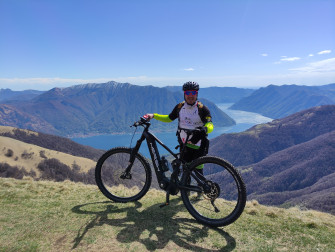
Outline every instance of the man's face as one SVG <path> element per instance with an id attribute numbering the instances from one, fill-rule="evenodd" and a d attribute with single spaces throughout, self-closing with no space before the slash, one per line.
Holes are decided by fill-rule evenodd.
<path id="1" fill-rule="evenodd" d="M 187 90 L 189 91 L 185 91 L 184 94 L 185 99 L 188 104 L 192 105 L 196 102 L 198 93 L 198 91 L 194 90 Z"/>

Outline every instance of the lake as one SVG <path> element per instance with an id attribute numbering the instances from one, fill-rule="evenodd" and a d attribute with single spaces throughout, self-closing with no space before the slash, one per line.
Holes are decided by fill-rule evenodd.
<path id="1" fill-rule="evenodd" d="M 209 134 L 209 139 L 216 137 L 224 133 L 236 133 L 244 131 L 257 124 L 266 123 L 274 120 L 256 113 L 249 112 L 236 110 L 232 110 L 228 109 L 232 104 L 216 104 L 219 108 L 236 121 L 236 125 L 228 127 L 215 127 L 213 132 Z M 133 138 L 133 134 L 107 135 L 101 135 L 88 137 L 74 138 L 71 139 L 76 142 L 81 144 L 90 146 L 99 149 L 107 150 L 115 147 L 122 146 L 129 147 L 132 139 L 132 148 L 136 143 L 136 142 L 140 136 L 141 132 L 138 128 L 138 133 L 136 133 Z M 177 138 L 174 132 L 161 132 L 155 134 L 161 141 L 174 151 L 174 147 L 178 145 Z M 144 156 L 149 156 L 146 144 L 142 144 L 140 151 Z M 159 148 L 160 154 L 167 154 L 167 152 L 164 148 Z"/>

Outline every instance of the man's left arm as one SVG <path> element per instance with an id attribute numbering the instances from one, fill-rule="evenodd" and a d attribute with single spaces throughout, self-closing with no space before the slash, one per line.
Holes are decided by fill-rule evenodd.
<path id="1" fill-rule="evenodd" d="M 205 129 L 206 127 L 206 132 L 207 134 L 212 132 L 214 128 L 213 121 L 212 123 L 212 118 L 209 110 L 207 106 L 203 106 L 203 111 L 201 120 L 203 121 L 204 125 Z"/>

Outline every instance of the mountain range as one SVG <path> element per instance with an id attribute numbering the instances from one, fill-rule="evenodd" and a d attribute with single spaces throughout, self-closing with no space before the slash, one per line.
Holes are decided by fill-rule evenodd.
<path id="1" fill-rule="evenodd" d="M 296 113 L 282 119 L 275 120 L 269 123 L 257 125 L 244 132 L 232 134 L 224 134 L 211 140 L 210 154 L 222 157 L 237 166 L 246 182 L 249 199 L 257 199 L 261 204 L 288 206 L 299 205 L 304 207 L 326 211 L 335 214 L 335 105 L 325 105 L 316 107 Z"/>
<path id="2" fill-rule="evenodd" d="M 231 106 L 230 109 L 247 111 L 261 114 L 264 116 L 276 119 L 284 117 L 294 113 L 300 111 L 313 107 L 323 105 L 335 104 L 335 84 L 327 84 L 329 85 L 317 86 L 284 85 L 282 86 L 270 85 L 266 87 L 258 89 L 248 96 L 241 99 Z"/>
<path id="3" fill-rule="evenodd" d="M 72 136 L 95 134 L 106 134 L 128 132 L 128 128 L 123 125 L 129 125 L 142 114 L 150 112 L 169 113 L 175 104 L 184 99 L 180 86 L 171 86 L 160 88 L 149 86 L 138 86 L 125 83 L 108 82 L 100 84 L 87 84 L 74 86 L 67 88 L 55 88 L 46 92 L 33 90 L 15 91 L 8 89 L 0 89 L 0 124 L 40 131 L 53 134 Z M 210 109 L 216 126 L 227 126 L 236 123 L 214 105 L 221 103 L 234 103 L 229 109 L 255 112 L 271 118 L 282 118 L 291 114 L 313 107 L 322 105 L 335 104 L 335 83 L 321 86 L 309 86 L 287 85 L 280 86 L 272 85 L 263 88 L 255 89 L 228 87 L 216 87 L 200 88 L 199 97 Z M 177 126 L 174 124 L 153 124 L 152 130 L 172 130 Z"/>
<path id="4" fill-rule="evenodd" d="M 78 85 L 66 88 L 54 88 L 37 96 L 30 100 L 15 100 L 9 101 L 0 105 L 0 124 L 10 126 L 29 129 L 47 133 L 66 136 L 121 133 L 130 131 L 128 126 L 145 114 L 154 112 L 162 114 L 169 114 L 172 110 L 183 98 L 180 94 L 171 92 L 164 88 L 159 88 L 151 86 L 139 86 L 123 83 L 110 82 L 102 84 L 92 84 Z M 214 123 L 218 127 L 235 125 L 235 121 L 222 111 L 213 103 L 204 99 L 199 99 L 210 109 Z M 170 130 L 175 129 L 175 125 L 171 124 L 157 123 L 153 123 L 152 130 Z"/>
<path id="5" fill-rule="evenodd" d="M 335 105 L 326 105 L 316 107 L 296 113 L 281 119 L 274 120 L 268 123 L 256 125 L 245 131 L 240 133 L 224 134 L 216 138 L 211 140 L 210 153 L 216 155 L 224 157 L 237 166 L 246 165 L 258 162 L 270 155 L 274 153 L 290 147 L 310 140 L 321 135 L 335 130 Z"/>
<path id="6" fill-rule="evenodd" d="M 8 89 L 0 89 L 0 102 L 5 102 L 11 100 L 28 100 L 32 99 L 37 96 L 43 93 L 44 93 L 44 91 L 32 90 L 14 91 L 10 89 L 6 88 Z"/>

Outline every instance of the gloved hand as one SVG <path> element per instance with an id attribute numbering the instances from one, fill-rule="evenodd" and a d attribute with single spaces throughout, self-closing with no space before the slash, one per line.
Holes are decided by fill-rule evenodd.
<path id="1" fill-rule="evenodd" d="M 200 140 L 206 137 L 207 133 L 207 128 L 205 127 L 198 127 L 193 131 L 192 135 L 193 134 L 192 138 L 189 140 L 194 144 L 195 144 Z"/>
<path id="2" fill-rule="evenodd" d="M 146 114 L 142 117 L 149 121 L 150 120 L 154 118 L 154 114 L 150 113 Z"/>

